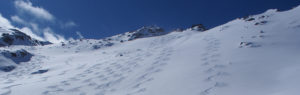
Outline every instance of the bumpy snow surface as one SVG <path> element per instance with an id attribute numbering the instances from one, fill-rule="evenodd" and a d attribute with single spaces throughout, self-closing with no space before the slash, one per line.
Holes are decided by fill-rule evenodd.
<path id="1" fill-rule="evenodd" d="M 103 45 L 98 45 L 95 49 L 95 45 L 101 43 L 100 40 L 88 40 L 74 41 L 62 44 L 55 44 L 43 46 L 19 46 L 1 47 L 2 50 L 14 51 L 23 49 L 32 54 L 30 61 L 17 64 L 15 69 L 9 72 L 4 72 L 0 71 L 0 95 L 296 95 L 300 93 L 300 49 L 300 6 L 289 11 L 281 12 L 274 10 L 269 10 L 265 13 L 231 21 L 225 24 L 203 32 L 200 32 L 192 29 L 188 29 L 182 32 L 172 32 L 166 35 L 144 38 L 118 43 L 111 43 Z M 5 58 L 0 60 L 1 64 L 6 63 Z"/>

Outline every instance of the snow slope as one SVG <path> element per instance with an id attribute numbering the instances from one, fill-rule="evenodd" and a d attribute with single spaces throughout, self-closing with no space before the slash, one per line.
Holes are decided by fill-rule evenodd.
<path id="1" fill-rule="evenodd" d="M 231 21 L 225 24 L 203 32 L 192 29 L 188 29 L 182 32 L 174 32 L 164 35 L 137 39 L 120 43 L 116 41 L 92 40 L 84 40 L 72 41 L 61 44 L 55 44 L 43 46 L 21 46 L 3 47 L 0 49 L 9 50 L 16 50 L 23 49 L 34 55 L 30 61 L 19 64 L 16 69 L 10 72 L 0 72 L 0 95 L 295 95 L 299 93 L 300 83 L 299 84 L 300 60 L 300 6 L 291 10 L 282 12 L 274 10 L 268 10 L 265 13 Z M 94 45 L 101 45 L 96 49 Z M 128 37 L 123 38 L 128 40 Z M 117 36 L 112 38 L 118 38 Z M 107 44 L 108 42 L 113 44 Z"/>

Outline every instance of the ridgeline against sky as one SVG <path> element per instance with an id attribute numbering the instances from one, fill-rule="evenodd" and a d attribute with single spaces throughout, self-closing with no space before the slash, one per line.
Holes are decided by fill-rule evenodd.
<path id="1" fill-rule="evenodd" d="M 252 14 L 256 14 L 261 13 L 268 9 L 275 8 L 281 10 L 290 9 L 300 4 L 300 0 L 128 0 L 62 0 L 0 0 L 0 12 L 4 18 L 6 18 L 12 25 L 23 29 L 23 31 L 30 31 L 34 34 L 41 37 L 41 39 L 59 41 L 71 38 L 101 38 L 110 36 L 134 30 L 143 26 L 156 25 L 165 28 L 166 31 L 178 28 L 185 28 L 190 27 L 194 24 L 203 24 L 210 28 L 224 23 L 234 19 Z"/>

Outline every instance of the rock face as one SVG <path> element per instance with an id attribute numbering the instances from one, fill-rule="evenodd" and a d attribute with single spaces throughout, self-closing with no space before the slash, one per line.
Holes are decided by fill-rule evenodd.
<path id="1" fill-rule="evenodd" d="M 134 40 L 140 38 L 144 38 L 149 37 L 158 36 L 166 34 L 166 31 L 165 33 L 164 29 L 161 28 L 156 26 L 149 26 L 147 27 L 143 27 L 135 31 L 129 33 L 133 33 L 131 35 L 127 35 L 131 37 L 127 40 L 131 41 L 129 40 Z"/>
<path id="2" fill-rule="evenodd" d="M 30 73 L 33 74 L 42 74 L 48 72 L 50 70 L 39 70 L 35 72 Z"/>
<path id="3" fill-rule="evenodd" d="M 202 24 L 196 24 L 198 25 L 194 25 L 190 28 L 193 30 L 200 31 L 206 31 L 208 29 Z"/>
<path id="4" fill-rule="evenodd" d="M 50 42 L 46 41 L 39 41 L 35 39 L 34 39 L 22 32 L 16 29 L 8 29 L 12 32 L 10 33 L 3 33 L 0 37 L 0 47 L 8 46 L 13 45 L 21 45 L 30 46 L 45 45 L 51 44 Z"/>
<path id="5" fill-rule="evenodd" d="M 9 72 L 15 69 L 17 67 L 13 66 L 0 66 L 0 71 L 7 72 Z"/>

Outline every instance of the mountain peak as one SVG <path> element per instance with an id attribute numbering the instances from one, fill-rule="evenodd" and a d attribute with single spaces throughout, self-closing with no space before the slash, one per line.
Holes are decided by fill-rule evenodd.
<path id="1" fill-rule="evenodd" d="M 141 28 L 136 30 L 137 31 L 128 32 L 133 34 L 130 35 L 130 36 L 129 40 L 133 40 L 135 39 L 149 37 L 158 36 L 166 34 L 166 32 L 164 31 L 165 30 L 157 26 L 145 26 Z"/>
<path id="2" fill-rule="evenodd" d="M 192 25 L 191 29 L 197 31 L 206 31 L 208 29 L 202 24 L 195 24 L 197 25 Z"/>

